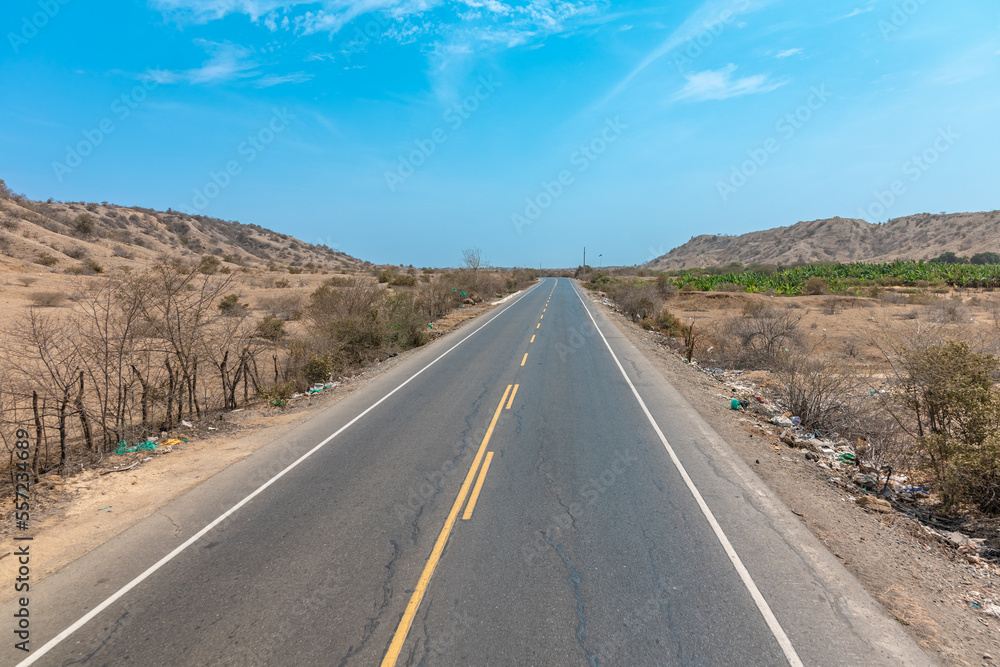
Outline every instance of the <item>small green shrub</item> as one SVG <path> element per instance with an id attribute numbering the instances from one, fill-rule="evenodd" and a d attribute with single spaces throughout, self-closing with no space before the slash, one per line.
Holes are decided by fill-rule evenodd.
<path id="1" fill-rule="evenodd" d="M 285 321 L 279 318 L 270 316 L 265 316 L 256 326 L 255 332 L 258 337 L 274 342 L 280 341 L 287 333 L 285 326 Z"/>
<path id="2" fill-rule="evenodd" d="M 226 295 L 221 299 L 217 307 L 222 315 L 229 317 L 239 317 L 245 315 L 249 310 L 249 304 L 242 303 L 240 298 L 236 293 Z"/>
<path id="3" fill-rule="evenodd" d="M 389 283 L 393 286 L 402 286 L 411 287 L 417 285 L 417 279 L 415 276 L 406 274 L 398 274 L 393 276 Z"/>

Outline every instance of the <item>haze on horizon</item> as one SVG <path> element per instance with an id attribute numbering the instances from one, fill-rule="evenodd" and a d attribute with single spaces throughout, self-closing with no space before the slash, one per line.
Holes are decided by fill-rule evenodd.
<path id="1" fill-rule="evenodd" d="M 0 61 L 5 99 L 0 108 L 0 175 L 12 189 L 35 199 L 84 200 L 182 210 L 264 226 L 377 263 L 457 265 L 463 248 L 480 247 L 495 266 L 576 266 L 583 245 L 606 265 L 643 263 L 703 232 L 734 234 L 836 215 L 879 221 L 915 213 L 994 210 L 1000 109 L 1000 5 L 980 0 L 955 5 L 931 0 L 856 0 L 806 4 L 782 0 L 681 1 L 670 4 L 555 0 L 446 2 L 251 0 L 135 0 L 102 12 L 78 0 L 16 0 L 6 4 Z"/>

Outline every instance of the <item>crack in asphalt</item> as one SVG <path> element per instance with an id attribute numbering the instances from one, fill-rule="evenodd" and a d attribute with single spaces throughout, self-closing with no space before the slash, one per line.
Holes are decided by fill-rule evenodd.
<path id="1" fill-rule="evenodd" d="M 387 574 L 382 586 L 382 602 L 375 607 L 375 615 L 369 618 L 364 628 L 361 640 L 357 646 L 351 644 L 347 653 L 338 663 L 339 667 L 345 667 L 349 659 L 361 651 L 373 635 L 380 623 L 380 618 L 390 603 L 392 596 L 392 580 L 395 573 L 395 565 L 401 552 L 400 544 L 394 540 L 389 540 L 393 547 L 393 555 L 385 566 Z"/>
<path id="2" fill-rule="evenodd" d="M 414 545 L 417 545 L 420 531 L 420 528 L 418 524 L 424 509 L 424 505 L 421 505 L 417 510 L 414 518 L 411 524 L 412 529 L 411 534 L 411 539 Z"/>
<path id="3" fill-rule="evenodd" d="M 468 437 L 474 428 L 473 418 L 479 411 L 482 402 L 487 392 L 485 385 L 479 396 L 474 400 L 472 409 L 465 419 L 465 427 L 460 435 L 459 442 L 454 455 L 440 470 L 441 474 L 433 484 L 434 492 L 428 497 L 423 499 L 418 490 L 416 494 L 410 493 L 410 499 L 415 495 L 424 501 L 415 508 L 412 504 L 408 505 L 411 509 L 415 509 L 416 515 L 410 523 L 411 527 L 411 533 L 410 538 L 413 544 L 417 546 L 421 530 L 419 522 L 427 505 L 433 503 L 443 490 L 443 482 L 445 478 L 456 466 L 459 460 L 468 448 Z M 430 474 L 423 478 L 430 483 Z"/>
<path id="4" fill-rule="evenodd" d="M 79 660 L 64 663 L 65 665 L 84 664 L 90 661 L 110 640 L 115 633 L 121 626 L 122 622 L 128 614 L 129 612 L 125 610 L 116 621 L 113 627 L 107 635 L 101 642 L 99 646 Z"/>
<path id="5" fill-rule="evenodd" d="M 584 577 L 578 571 L 574 563 L 565 553 L 564 544 L 557 544 L 550 538 L 546 538 L 549 543 L 556 551 L 568 573 L 566 580 L 570 585 L 576 601 L 575 611 L 577 618 L 577 626 L 575 633 L 577 641 L 584 653 L 590 667 L 600 667 L 600 658 L 586 647 L 587 642 L 586 629 L 587 621 L 584 613 L 585 605 L 580 586 Z"/>
<path id="6" fill-rule="evenodd" d="M 179 535 L 181 531 L 180 525 L 169 516 L 162 512 L 158 511 L 157 514 L 167 519 L 174 527 L 174 533 L 175 537 Z"/>
<path id="7" fill-rule="evenodd" d="M 433 602 L 432 598 L 426 601 L 426 608 L 424 609 L 422 622 L 423 638 L 422 643 L 419 641 L 415 641 L 410 653 L 405 664 L 410 665 L 413 663 L 418 647 L 423 646 L 423 654 L 417 664 L 419 666 L 425 664 L 430 651 L 429 640 L 430 642 L 430 632 L 428 626 L 428 620 Z"/>

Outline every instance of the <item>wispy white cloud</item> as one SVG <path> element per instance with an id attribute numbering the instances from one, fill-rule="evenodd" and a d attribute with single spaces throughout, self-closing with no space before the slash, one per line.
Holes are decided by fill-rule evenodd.
<path id="1" fill-rule="evenodd" d="M 860 8 L 856 8 L 849 13 L 838 18 L 837 20 L 842 20 L 852 18 L 856 16 L 871 12 L 876 9 L 875 4 L 876 0 L 869 0 L 866 7 Z"/>
<path id="2" fill-rule="evenodd" d="M 370 14 L 378 15 L 377 21 L 383 24 L 379 32 L 389 38 L 409 39 L 418 34 L 432 33 L 434 39 L 448 39 L 456 34 L 492 45 L 517 46 L 531 40 L 562 32 L 573 19 L 593 13 L 596 8 L 604 6 L 608 0 L 531 0 L 511 5 L 501 0 L 150 0 L 154 7 L 178 21 L 204 23 L 233 14 L 248 16 L 251 20 L 273 32 L 292 29 L 300 34 L 337 33 L 354 20 Z"/>
<path id="3" fill-rule="evenodd" d="M 302 83 L 311 79 L 313 75 L 302 72 L 286 74 L 263 74 L 258 59 L 259 52 L 230 42 L 215 42 L 199 39 L 194 42 L 205 49 L 209 58 L 199 67 L 181 70 L 167 70 L 159 69 L 146 71 L 146 75 L 161 84 L 222 84 L 237 81 L 249 81 L 258 87 L 267 87 L 287 83 Z"/>
<path id="4" fill-rule="evenodd" d="M 776 53 L 774 57 L 778 59 L 781 59 L 801 54 L 803 53 L 803 48 L 793 48 L 785 50 Z"/>
<path id="5" fill-rule="evenodd" d="M 707 0 L 697 9 L 658 46 L 650 52 L 624 77 L 613 87 L 599 104 L 604 104 L 621 93 L 634 79 L 651 65 L 680 47 L 703 34 L 709 35 L 713 41 L 721 34 L 720 29 L 730 25 L 740 30 L 745 24 L 736 20 L 739 16 L 762 9 L 776 0 Z"/>
<path id="6" fill-rule="evenodd" d="M 738 67 L 734 64 L 730 64 L 726 67 L 718 70 L 708 70 L 684 76 L 687 81 L 684 87 L 670 98 L 674 101 L 696 101 L 723 100 L 744 95 L 770 92 L 785 84 L 787 80 L 777 81 L 772 80 L 769 75 L 762 74 L 738 78 L 733 76 Z"/>
<path id="7" fill-rule="evenodd" d="M 199 39 L 194 42 L 207 51 L 209 58 L 200 67 L 184 70 L 151 70 L 147 74 L 159 83 L 181 83 L 204 84 L 226 82 L 239 79 L 257 76 L 257 64 L 252 50 L 229 42 L 215 42 Z"/>
<path id="8" fill-rule="evenodd" d="M 518 47 L 534 48 L 544 44 L 548 38 L 592 27 L 608 16 L 609 0 L 148 0 L 171 20 L 205 23 L 231 15 L 244 15 L 263 29 L 273 32 L 288 30 L 299 36 L 325 34 L 338 41 L 346 63 L 373 44 L 384 42 L 407 44 L 419 41 L 428 57 L 428 70 L 433 80 L 433 90 L 439 99 L 458 94 L 472 62 L 495 52 Z M 333 54 L 318 53 L 307 57 L 307 61 L 332 60 Z M 738 3 L 762 0 L 729 0 Z"/>
<path id="9" fill-rule="evenodd" d="M 321 53 L 311 53 L 303 59 L 307 62 L 320 61 L 328 61 L 332 62 L 337 59 L 337 55 L 333 53 L 325 52 Z"/>
<path id="10" fill-rule="evenodd" d="M 304 83 L 312 79 L 314 75 L 304 72 L 297 72 L 283 75 L 266 75 L 254 81 L 254 87 L 263 88 L 289 83 L 293 84 Z"/>
<path id="11" fill-rule="evenodd" d="M 151 6 L 164 12 L 171 14 L 180 20 L 202 23 L 221 18 L 227 15 L 235 13 L 246 14 L 255 22 L 274 11 L 290 5 L 303 4 L 316 4 L 311 0 L 233 0 L 150 0 Z"/>

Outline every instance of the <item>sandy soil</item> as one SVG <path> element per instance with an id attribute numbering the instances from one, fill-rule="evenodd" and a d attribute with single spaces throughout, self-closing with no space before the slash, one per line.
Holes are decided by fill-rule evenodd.
<path id="1" fill-rule="evenodd" d="M 862 493 L 847 481 L 832 481 L 841 475 L 804 458 L 804 450 L 788 448 L 776 438 L 780 429 L 771 429 L 770 435 L 742 413 L 730 410 L 731 390 L 712 375 L 685 363 L 668 345 L 661 334 L 645 331 L 608 307 L 613 321 L 766 483 L 883 606 L 919 644 L 938 652 L 945 665 L 993 665 L 1000 656 L 1000 619 L 985 612 L 987 607 L 1000 601 L 1000 568 L 971 563 L 951 546 L 927 534 L 917 522 L 897 512 L 886 514 L 870 513 L 851 501 Z M 834 317 L 812 309 L 821 307 L 826 297 L 805 297 L 796 299 L 806 311 L 803 323 L 807 331 L 825 328 L 828 344 L 835 347 L 855 338 L 865 323 L 913 310 L 913 306 L 891 306 L 889 313 L 876 306 L 848 308 Z M 740 299 L 728 296 L 693 295 L 667 305 L 687 322 L 694 316 L 706 327 L 738 306 Z M 983 314 L 978 314 L 983 326 L 993 322 Z M 712 302 L 726 304 L 722 307 L 709 307 Z M 593 295 L 595 303 L 602 304 L 602 298 Z"/>
<path id="2" fill-rule="evenodd" d="M 168 436 L 188 441 L 155 451 L 109 457 L 102 465 L 65 479 L 54 473 L 44 476 L 33 492 L 32 523 L 32 574 L 40 580 L 109 540 L 170 502 L 343 398 L 394 366 L 413 350 L 372 366 L 340 386 L 316 395 L 293 399 L 283 411 L 259 405 L 193 422 L 193 427 L 173 432 Z M 0 517 L 0 534 L 5 544 L 0 558 L 0 581 L 13 581 L 16 563 L 12 555 L 13 518 L 10 505 L 6 503 Z M 492 308 L 491 303 L 460 308 L 434 323 L 435 337 L 448 334 L 473 318 Z M 24 300 L 20 294 L 12 294 L 7 289 L 0 303 L 15 305 Z M 0 603 L 13 597 L 14 590 L 6 586 L 0 592 Z M 65 287 L 66 276 L 51 276 L 53 287 Z"/>

